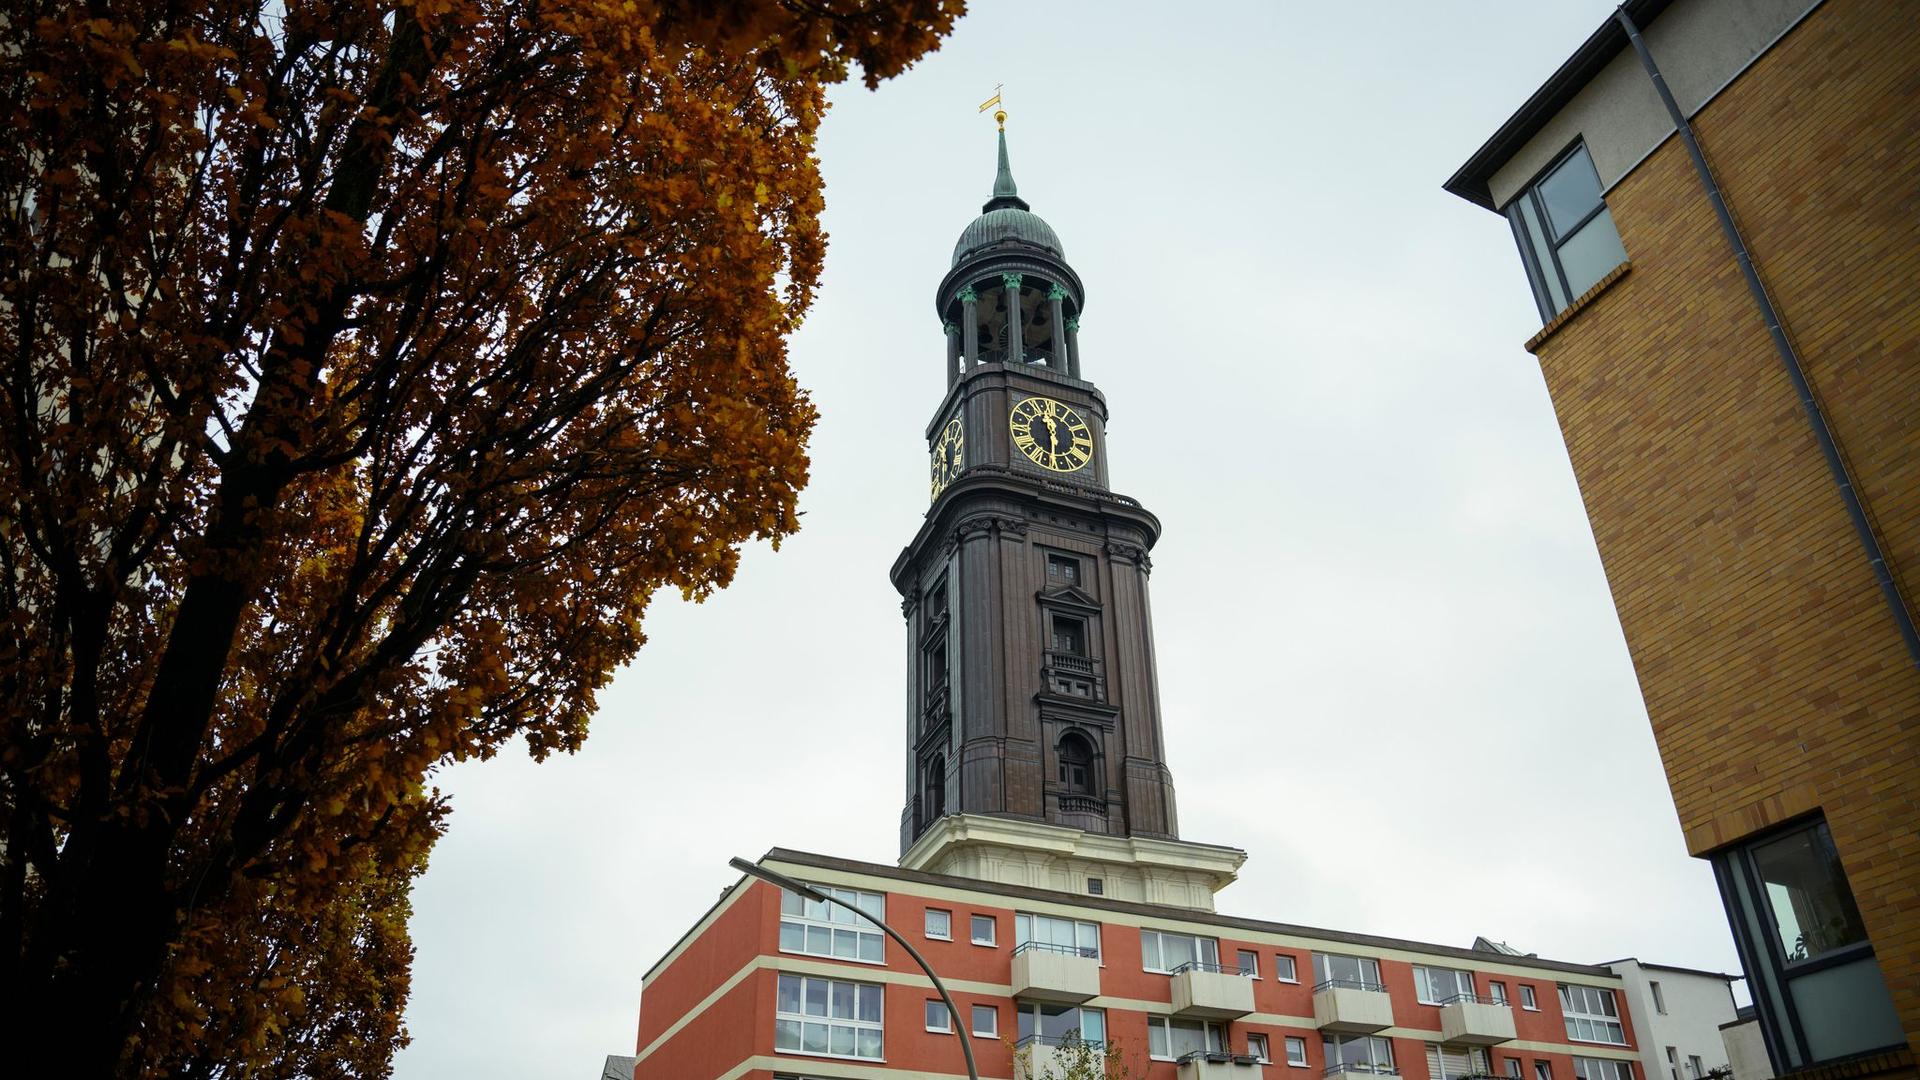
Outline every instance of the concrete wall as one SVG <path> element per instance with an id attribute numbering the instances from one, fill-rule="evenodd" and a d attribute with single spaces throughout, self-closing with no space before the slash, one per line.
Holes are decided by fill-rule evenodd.
<path id="1" fill-rule="evenodd" d="M 1690 853 L 1704 855 L 1816 810 L 1829 824 L 1911 1049 L 1920 1051 L 1920 837 L 1920 681 L 1799 404 L 1681 144 L 1670 139 L 1607 194 L 1632 270 L 1535 341 L 1645 699 Z M 1695 117 L 1695 127 L 1821 401 L 1906 596 L 1920 593 L 1920 169 L 1920 23 L 1909 6 L 1866 0 L 1827 0 Z"/>
<path id="2" fill-rule="evenodd" d="M 1755 1018 L 1723 1026 L 1720 1033 L 1734 1080 L 1772 1080 L 1774 1074 L 1765 1046 L 1764 1037 Z"/>
<path id="3" fill-rule="evenodd" d="M 1575 140 L 1584 138 L 1604 189 L 1612 185 L 1672 132 L 1673 127 L 1635 52 L 1630 47 L 1614 58 L 1569 104 L 1488 180 L 1495 206 L 1503 206 Z M 1695 0 L 1675 5 L 1641 30 L 1682 110 L 1690 116 L 1813 7 L 1819 0 Z"/>
<path id="4" fill-rule="evenodd" d="M 1622 980 L 1641 1033 L 1641 1058 L 1648 1080 L 1676 1080 L 1666 1057 L 1665 1047 L 1675 1047 L 1678 1080 L 1689 1080 L 1687 1065 L 1690 1054 L 1702 1058 L 1702 1072 L 1728 1064 L 1719 1026 L 1736 1019 L 1737 1012 L 1727 978 L 1646 966 L 1632 959 L 1608 965 Z M 1650 984 L 1658 982 L 1666 1012 L 1658 1010 Z"/>

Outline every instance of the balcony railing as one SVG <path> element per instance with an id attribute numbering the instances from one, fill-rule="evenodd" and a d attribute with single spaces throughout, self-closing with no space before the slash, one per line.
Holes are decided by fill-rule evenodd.
<path id="1" fill-rule="evenodd" d="M 1384 984 L 1373 980 L 1336 978 L 1324 980 L 1314 985 L 1313 992 L 1318 992 L 1329 989 L 1350 989 L 1381 993 L 1387 992 Z"/>
<path id="2" fill-rule="evenodd" d="M 1021 1037 L 1014 1042 L 1015 1050 L 1031 1046 L 1062 1047 L 1069 1048 L 1085 1046 L 1098 1050 L 1105 1045 L 1103 1041 L 1083 1039 L 1077 1032 L 1059 1036 L 1052 1036 L 1033 1034 Z"/>
<path id="3" fill-rule="evenodd" d="M 1043 676 L 1047 691 L 1054 694 L 1098 701 L 1105 701 L 1104 684 L 1100 661 L 1079 653 L 1059 650 L 1046 650 Z"/>
<path id="4" fill-rule="evenodd" d="M 1106 803 L 1104 799 L 1083 795 L 1060 795 L 1058 799 L 1060 810 L 1064 813 L 1089 814 L 1104 816 L 1106 812 Z"/>
<path id="5" fill-rule="evenodd" d="M 1479 1004 L 1497 1006 L 1509 1006 L 1508 1001 L 1468 992 L 1461 992 L 1444 998 L 1437 1002 L 1441 1007 L 1457 1004 Z M 1470 1080 L 1464 1077 L 1460 1080 Z"/>
<path id="6" fill-rule="evenodd" d="M 1050 664 L 1056 669 L 1062 671 L 1090 675 L 1095 674 L 1095 662 L 1092 658 L 1071 652 L 1049 650 L 1047 656 Z"/>
<path id="7" fill-rule="evenodd" d="M 1209 972 L 1228 975 L 1237 975 L 1251 978 L 1254 974 L 1252 970 L 1222 964 L 1214 961 L 1194 960 L 1178 965 L 1169 972 L 1176 975 L 1184 972 L 1193 971 Z"/>
<path id="8" fill-rule="evenodd" d="M 1012 955 L 1017 956 L 1030 951 L 1043 951 L 1098 960 L 1098 952 L 1096 948 L 1031 941 L 1018 943 Z"/>
<path id="9" fill-rule="evenodd" d="M 1383 1076 L 1399 1076 L 1398 1070 L 1394 1066 L 1360 1062 L 1354 1063 L 1339 1063 L 1329 1064 L 1323 1071 L 1323 1076 L 1331 1077 L 1346 1073 L 1360 1073 Z"/>

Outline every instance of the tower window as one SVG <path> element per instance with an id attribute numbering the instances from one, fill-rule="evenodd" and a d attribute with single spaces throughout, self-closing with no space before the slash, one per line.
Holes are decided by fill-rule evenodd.
<path id="1" fill-rule="evenodd" d="M 1049 585 L 1078 585 L 1080 578 L 1080 567 L 1079 560 L 1064 555 L 1051 554 L 1047 555 L 1047 577 Z"/>
<path id="2" fill-rule="evenodd" d="M 1506 208 L 1543 321 L 1550 320 L 1628 258 L 1602 196 L 1599 177 L 1584 145 L 1577 145 Z"/>
<path id="3" fill-rule="evenodd" d="M 1053 651 L 1078 656 L 1086 656 L 1086 625 L 1083 619 L 1056 615 L 1051 619 L 1051 647 Z"/>
<path id="4" fill-rule="evenodd" d="M 1057 749 L 1058 763 L 1058 779 L 1070 794 L 1090 794 L 1093 790 L 1093 750 L 1085 736 L 1075 732 L 1070 732 L 1062 738 Z"/>

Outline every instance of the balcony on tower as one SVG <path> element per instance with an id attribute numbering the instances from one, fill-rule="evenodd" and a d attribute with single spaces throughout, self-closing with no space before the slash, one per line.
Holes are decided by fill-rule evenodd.
<path id="1" fill-rule="evenodd" d="M 1104 701 L 1106 696 L 1101 661 L 1075 652 L 1060 650 L 1047 650 L 1043 667 L 1043 683 L 1047 692 L 1061 696 L 1082 698 L 1093 701 Z"/>
<path id="2" fill-rule="evenodd" d="M 1462 992 L 1449 997 L 1440 1003 L 1443 1043 L 1474 1046 L 1491 1046 L 1516 1039 L 1516 1030 L 1511 1008 L 1508 1004 L 1470 993 Z"/>
<path id="3" fill-rule="evenodd" d="M 1029 940 L 1021 943 L 1015 948 L 1012 960 L 1012 995 L 1015 999 L 1078 1005 L 1100 994 L 1100 963 L 1096 950 L 1068 945 Z"/>
<path id="4" fill-rule="evenodd" d="M 1241 1018 L 1253 1012 L 1252 973 L 1208 960 L 1191 960 L 1173 969 L 1171 987 L 1174 1016 L 1193 1019 L 1232 1020 Z"/>

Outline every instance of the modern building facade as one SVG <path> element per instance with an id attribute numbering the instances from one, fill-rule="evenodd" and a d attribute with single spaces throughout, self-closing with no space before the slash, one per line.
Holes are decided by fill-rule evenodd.
<path id="1" fill-rule="evenodd" d="M 1447 190 L 1506 217 L 1522 257 L 1512 287 L 1531 287 L 1545 325 L 1530 341 L 1554 403 L 1630 649 L 1690 852 L 1714 865 L 1774 1069 L 1782 1075 L 1912 1075 L 1920 1041 L 1920 655 L 1913 600 L 1920 589 L 1920 61 L 1920 19 L 1911 5 L 1870 0 L 1628 0 L 1446 183 Z"/>
<path id="2" fill-rule="evenodd" d="M 1642 1048 L 1622 977 L 1607 968 L 1218 915 L 1214 895 L 1234 879 L 1245 852 L 1180 837 L 1158 703 L 1147 578 L 1159 522 L 1134 500 L 1110 490 L 1106 464 L 1106 402 L 1083 368 L 1076 337 L 1085 295 L 1056 234 L 1016 193 L 1002 132 L 994 195 L 963 234 L 934 300 L 946 335 L 944 392 L 929 425 L 932 508 L 891 572 L 903 597 L 909 670 L 900 861 L 893 867 L 776 848 L 761 866 L 830 893 L 851 911 L 747 878 L 734 885 L 644 977 L 634 1080 L 932 1077 L 964 1076 L 959 1032 L 968 1031 L 984 1078 L 1048 1077 L 1078 1041 L 1116 1047 L 1137 1076 L 1165 1080 L 1355 1075 L 1423 1080 L 1661 1080 L 1633 1066 Z M 911 956 L 867 918 L 905 935 L 955 993 L 950 1011 Z"/>
<path id="3" fill-rule="evenodd" d="M 1737 1006 L 1731 989 L 1738 976 L 1643 962 L 1632 957 L 1603 964 L 1623 980 L 1621 995 L 1637 1024 L 1643 1073 L 1652 1080 L 1706 1080 L 1711 1075 L 1730 1066 L 1720 1026 L 1737 1020 Z"/>

